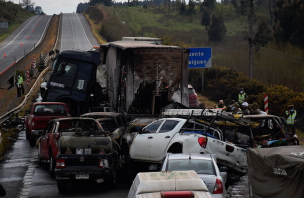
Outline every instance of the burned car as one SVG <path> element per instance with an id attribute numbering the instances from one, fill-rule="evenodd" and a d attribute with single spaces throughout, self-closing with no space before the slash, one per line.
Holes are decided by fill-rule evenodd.
<path id="1" fill-rule="evenodd" d="M 61 192 L 67 190 L 67 184 L 72 181 L 94 181 L 98 183 L 106 182 L 111 188 L 116 186 L 116 171 L 115 166 L 117 158 L 117 155 L 119 147 L 116 142 L 112 140 L 97 121 L 91 118 L 62 118 L 53 120 L 49 126 L 47 131 L 50 138 L 42 136 L 39 147 L 40 149 L 39 153 L 42 158 L 46 152 L 55 153 L 51 157 L 55 162 L 55 170 L 54 170 L 58 188 Z M 46 139 L 50 140 L 54 139 L 52 150 L 50 152 L 46 146 L 45 148 L 44 141 Z M 54 163 L 51 160 L 50 163 Z"/>

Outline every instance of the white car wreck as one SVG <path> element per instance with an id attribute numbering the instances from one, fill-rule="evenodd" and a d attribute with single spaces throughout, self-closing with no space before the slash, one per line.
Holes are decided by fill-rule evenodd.
<path id="1" fill-rule="evenodd" d="M 167 153 L 187 153 L 216 154 L 218 163 L 223 165 L 240 173 L 247 173 L 247 167 L 246 150 L 231 143 L 223 141 L 223 134 L 221 131 L 207 125 L 194 119 L 172 118 L 163 118 L 158 120 L 157 120 L 145 127 L 142 132 L 136 135 L 130 148 L 130 156 L 132 160 L 154 163 L 162 163 Z"/>

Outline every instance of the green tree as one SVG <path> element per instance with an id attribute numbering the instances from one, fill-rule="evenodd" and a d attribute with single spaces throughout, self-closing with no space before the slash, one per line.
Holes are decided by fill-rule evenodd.
<path id="1" fill-rule="evenodd" d="M 209 41 L 218 42 L 222 41 L 225 35 L 227 30 L 224 23 L 222 15 L 217 14 L 219 15 L 214 14 L 212 17 L 212 21 L 209 29 L 208 30 Z"/>
<path id="2" fill-rule="evenodd" d="M 248 2 L 244 0 L 242 0 L 240 3 L 240 13 L 242 16 L 246 16 L 248 13 L 247 9 L 248 7 Z"/>
<path id="3" fill-rule="evenodd" d="M 189 16 L 190 15 L 195 15 L 196 14 L 195 5 L 194 1 L 193 0 L 189 0 L 189 4 L 188 7 L 189 7 L 187 12 Z"/>
<path id="4" fill-rule="evenodd" d="M 209 28 L 211 21 L 211 15 L 210 11 L 206 8 L 204 8 L 202 16 L 201 25 L 206 27 L 205 28 L 206 30 L 208 26 Z"/>
<path id="5" fill-rule="evenodd" d="M 234 6 L 235 10 L 238 4 L 237 0 L 231 0 L 231 4 Z"/>
<path id="6" fill-rule="evenodd" d="M 185 0 L 183 0 L 181 3 L 179 12 L 181 16 L 182 15 L 185 15 L 187 13 L 186 9 L 186 5 Z"/>
<path id="7" fill-rule="evenodd" d="M 301 46 L 304 50 L 304 1 L 302 0 L 278 0 L 277 3 L 277 7 L 274 13 L 275 20 L 274 21 L 274 37 L 275 37 L 277 41 L 290 42 L 295 45 Z"/>
<path id="8" fill-rule="evenodd" d="M 258 27 L 257 32 L 254 37 L 254 44 L 260 46 L 264 47 L 264 46 L 268 44 L 268 42 L 272 40 L 273 36 L 272 33 L 272 29 L 268 24 L 266 19 L 264 18 L 260 18 L 258 22 Z"/>
<path id="9" fill-rule="evenodd" d="M 204 0 L 203 2 L 203 6 L 208 8 L 209 10 L 213 10 L 215 7 L 216 0 Z"/>

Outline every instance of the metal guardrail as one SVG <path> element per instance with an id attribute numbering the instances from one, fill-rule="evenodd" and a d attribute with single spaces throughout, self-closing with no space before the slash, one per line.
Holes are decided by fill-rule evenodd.
<path id="1" fill-rule="evenodd" d="M 36 87 L 41 85 L 39 83 L 43 75 L 47 72 L 50 67 L 51 66 L 48 66 L 42 71 L 38 77 L 30 90 L 26 95 L 24 99 L 21 104 L 13 109 L 2 116 L 0 118 L 0 125 L 11 117 L 15 114 L 19 112 L 23 109 L 26 104 L 26 103 L 30 97 L 30 96 L 33 92 Z M 57 44 L 59 32 L 61 20 L 61 14 L 60 16 L 58 30 L 58 31 L 55 44 L 53 49 L 54 51 Z M 38 46 L 37 47 L 40 45 L 41 41 L 45 39 L 46 32 L 44 32 L 43 39 L 42 38 Z M 46 64 L 48 63 L 49 59 L 49 55 L 47 55 L 47 60 Z M 49 24 L 48 22 L 47 29 L 49 28 Z M 36 48 L 33 48 L 29 53 L 34 49 Z M 21 59 L 17 60 L 20 61 Z M 1 132 L 0 134 L 1 136 Z"/>

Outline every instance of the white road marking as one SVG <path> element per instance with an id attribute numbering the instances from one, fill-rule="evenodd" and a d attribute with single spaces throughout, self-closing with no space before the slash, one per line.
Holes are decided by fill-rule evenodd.
<path id="1" fill-rule="evenodd" d="M 26 26 L 22 29 L 18 35 L 16 35 L 16 36 L 12 41 L 2 48 L 0 50 L 4 49 L 6 47 L 12 43 L 24 30 L 35 18 L 36 18 L 38 17 L 34 17 Z"/>
<path id="2" fill-rule="evenodd" d="M 77 14 L 77 16 L 81 25 L 83 31 L 88 42 L 91 47 L 92 49 L 93 47 L 88 38 L 86 34 L 82 24 L 79 17 L 79 14 Z"/>

